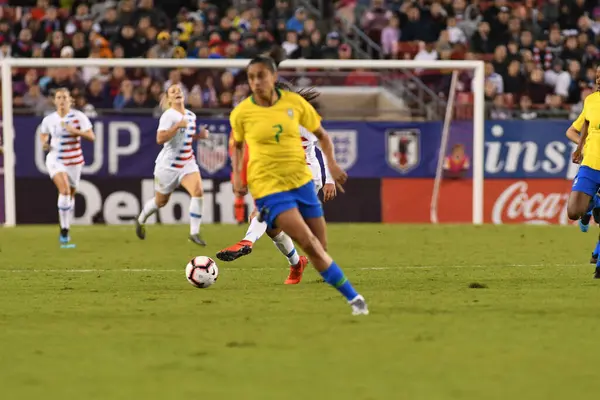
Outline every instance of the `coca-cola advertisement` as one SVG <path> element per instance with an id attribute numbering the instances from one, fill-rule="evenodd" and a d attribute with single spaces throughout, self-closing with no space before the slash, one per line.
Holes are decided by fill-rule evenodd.
<path id="1" fill-rule="evenodd" d="M 564 179 L 488 179 L 484 185 L 484 222 L 498 224 L 516 223 L 539 224 L 569 224 L 566 211 L 568 198 L 571 188 L 571 181 Z M 430 223 L 430 207 L 434 181 L 430 179 L 384 179 L 382 183 L 382 221 L 389 223 Z M 439 223 L 470 223 L 472 219 L 472 180 L 446 180 L 441 184 L 438 211 Z M 410 197 L 399 195 L 401 193 L 410 193 Z"/>

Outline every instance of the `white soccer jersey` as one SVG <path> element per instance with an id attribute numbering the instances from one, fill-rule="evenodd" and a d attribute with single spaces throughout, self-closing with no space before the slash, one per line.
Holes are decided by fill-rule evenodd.
<path id="1" fill-rule="evenodd" d="M 176 134 L 167 142 L 164 145 L 156 160 L 156 164 L 163 167 L 182 168 L 188 163 L 195 162 L 194 158 L 195 156 L 192 145 L 193 140 L 192 137 L 196 132 L 196 115 L 192 112 L 186 109 L 184 115 L 173 109 L 168 109 L 162 115 L 159 122 L 158 131 L 168 130 L 185 118 L 187 122 L 187 128 L 180 128 Z"/>
<path id="2" fill-rule="evenodd" d="M 72 109 L 63 119 L 57 112 L 52 113 L 44 118 L 41 125 L 41 134 L 50 134 L 50 150 L 47 157 L 66 166 L 70 166 L 79 165 L 84 163 L 84 159 L 81 147 L 81 137 L 70 135 L 64 126 L 71 125 L 78 130 L 85 131 L 92 129 L 92 125 L 87 116 L 80 111 Z"/>
<path id="3" fill-rule="evenodd" d="M 320 148 L 318 138 L 304 127 L 300 126 L 300 132 L 303 148 L 305 152 L 307 165 L 308 165 L 313 173 L 314 178 L 317 180 L 321 180 L 321 175 L 320 164 L 316 155 L 316 148 Z M 325 183 L 335 183 L 329 171 L 326 158 L 323 155 L 323 163 L 326 174 Z"/>

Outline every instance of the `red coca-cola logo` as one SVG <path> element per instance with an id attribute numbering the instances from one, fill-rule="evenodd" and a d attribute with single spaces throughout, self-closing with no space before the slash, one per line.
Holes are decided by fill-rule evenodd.
<path id="1" fill-rule="evenodd" d="M 504 190 L 495 200 L 492 210 L 491 217 L 494 224 L 510 223 L 549 224 L 561 224 L 565 225 L 569 223 L 566 210 L 569 194 L 568 192 L 558 192 L 544 193 L 540 191 L 530 190 L 530 184 L 526 181 L 516 181 L 504 189 Z"/>

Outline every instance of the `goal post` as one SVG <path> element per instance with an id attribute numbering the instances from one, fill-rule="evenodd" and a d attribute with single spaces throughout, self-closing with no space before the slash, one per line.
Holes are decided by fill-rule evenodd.
<path id="1" fill-rule="evenodd" d="M 5 212 L 5 226 L 16 226 L 15 163 L 15 155 L 14 146 L 15 134 L 13 113 L 12 68 L 87 67 L 161 68 L 229 68 L 240 69 L 245 68 L 250 60 L 236 59 L 75 59 L 5 58 L 1 61 L 2 93 L 2 112 L 4 156 Z M 382 70 L 418 69 L 423 70 L 473 70 L 473 146 L 472 169 L 473 173 L 472 212 L 472 224 L 483 224 L 484 145 L 484 65 L 483 61 L 459 60 L 436 60 L 432 61 L 402 60 L 286 60 L 280 64 L 280 69 L 332 69 L 351 70 L 355 69 Z"/>

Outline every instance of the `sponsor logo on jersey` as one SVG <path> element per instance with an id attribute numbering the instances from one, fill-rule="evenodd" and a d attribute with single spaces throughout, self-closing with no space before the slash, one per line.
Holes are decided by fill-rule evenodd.
<path id="1" fill-rule="evenodd" d="M 228 139 L 226 133 L 211 133 L 208 138 L 197 142 L 197 160 L 200 167 L 210 174 L 214 174 L 226 166 L 228 157 Z"/>
<path id="2" fill-rule="evenodd" d="M 401 173 L 407 173 L 418 166 L 420 164 L 421 156 L 420 154 L 421 150 L 420 130 L 416 129 L 391 129 L 386 131 L 386 160 L 389 166 Z"/>
<path id="3" fill-rule="evenodd" d="M 336 161 L 342 169 L 347 170 L 353 167 L 357 161 L 358 155 L 358 134 L 356 130 L 327 130 L 330 136 L 334 145 L 334 152 Z"/>
<path id="4" fill-rule="evenodd" d="M 294 113 L 292 109 L 291 108 L 287 110 L 288 115 L 292 120 L 294 116 Z"/>

